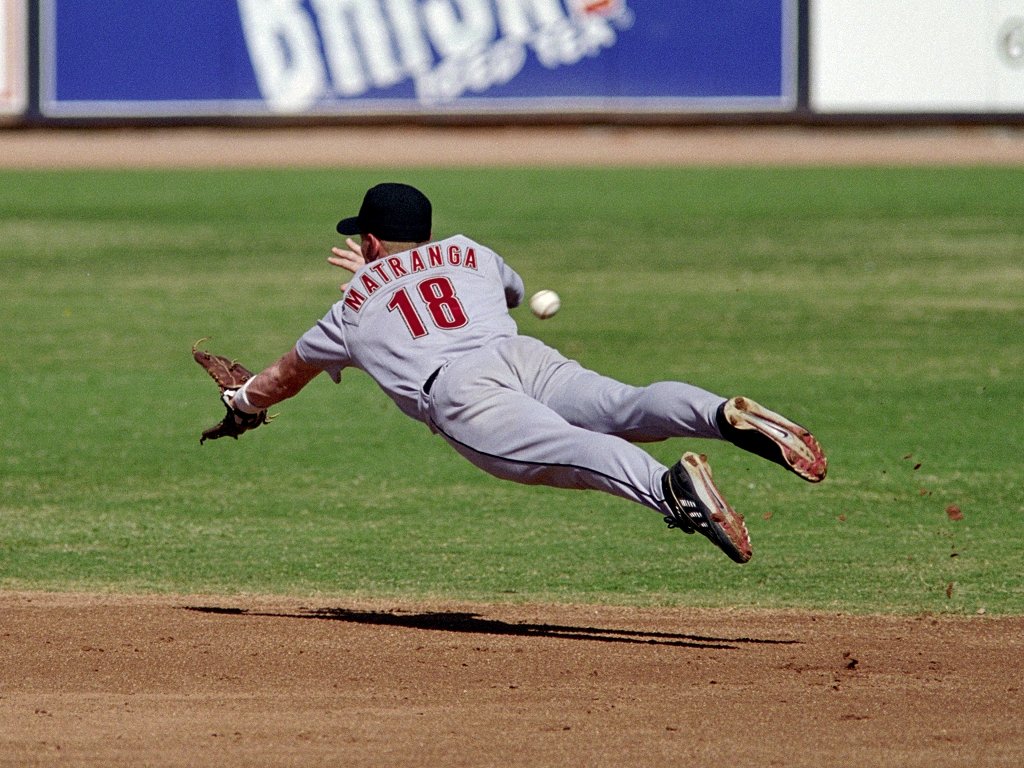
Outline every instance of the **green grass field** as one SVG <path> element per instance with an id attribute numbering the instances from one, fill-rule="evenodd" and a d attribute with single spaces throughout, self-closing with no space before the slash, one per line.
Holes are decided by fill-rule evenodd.
<path id="1" fill-rule="evenodd" d="M 1024 362 L 1024 171 L 1011 169 L 447 170 L 374 173 L 367 171 L 0 172 L 1 329 L 0 589 L 309 594 L 820 609 L 859 612 L 1024 613 L 1023 381 Z M 745 393 L 813 428 L 830 455 L 830 477 L 815 487 L 724 443 L 672 441 L 649 447 L 666 464 L 693 447 L 708 454 L 723 492 L 746 517 L 756 550 L 752 563 L 737 567 L 703 539 L 668 530 L 655 513 L 597 494 L 517 486 L 487 477 L 395 409 L 365 375 L 350 372 L 339 387 L 323 377 L 278 410 L 278 421 L 240 440 L 198 444 L 198 433 L 221 417 L 211 383 L 189 356 L 192 341 L 210 335 L 208 347 L 259 368 L 278 356 L 334 302 L 343 273 L 325 264 L 338 216 L 354 212 L 366 187 L 389 178 L 420 185 L 435 201 L 435 235 L 462 232 L 494 246 L 525 277 L 528 293 L 547 286 L 562 293 L 563 312 L 544 323 L 517 309 L 519 326 L 600 371 L 637 384 L 675 377 L 726 395 Z"/>

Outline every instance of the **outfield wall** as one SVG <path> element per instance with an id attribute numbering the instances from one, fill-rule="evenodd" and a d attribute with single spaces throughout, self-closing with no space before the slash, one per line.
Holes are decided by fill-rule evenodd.
<path id="1" fill-rule="evenodd" d="M 820 0 L 810 4 L 810 107 L 819 114 L 904 113 L 943 113 L 1010 114 L 1024 112 L 1024 0 Z"/>
<path id="2" fill-rule="evenodd" d="M 0 118 L 23 115 L 29 107 L 28 90 L 28 21 L 27 4 L 19 0 L 0 0 Z"/>
<path id="3" fill-rule="evenodd" d="M 190 0 L 186 4 L 153 0 L 0 0 L 0 115 L 10 122 L 38 125 L 101 122 L 338 122 L 394 119 L 521 122 L 551 120 L 800 122 L 870 117 L 884 121 L 926 116 L 1003 121 L 1024 118 L 1024 0 L 465 0 Z"/>

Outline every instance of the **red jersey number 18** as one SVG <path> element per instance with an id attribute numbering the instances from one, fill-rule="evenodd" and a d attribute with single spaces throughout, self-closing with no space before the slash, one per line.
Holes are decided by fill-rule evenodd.
<path id="1" fill-rule="evenodd" d="M 462 305 L 456 295 L 454 286 L 448 277 L 437 277 L 423 280 L 415 286 L 415 290 L 425 307 L 430 319 L 437 328 L 449 330 L 465 326 L 468 322 L 468 318 Z M 398 311 L 413 338 L 419 338 L 428 334 L 429 330 L 406 288 L 402 287 L 393 294 L 387 305 L 389 311 Z"/>

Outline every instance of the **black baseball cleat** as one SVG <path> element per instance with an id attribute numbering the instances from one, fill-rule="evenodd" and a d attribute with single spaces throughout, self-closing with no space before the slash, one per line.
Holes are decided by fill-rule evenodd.
<path id="1" fill-rule="evenodd" d="M 664 474 L 662 482 L 666 501 L 672 511 L 665 519 L 670 528 L 678 528 L 687 533 L 699 532 L 709 539 L 735 562 L 742 563 L 749 561 L 753 554 L 748 532 L 742 515 L 734 511 L 724 499 L 714 484 L 706 456 L 688 452 Z"/>
<path id="2" fill-rule="evenodd" d="M 745 397 L 733 397 L 721 405 L 717 413 L 717 424 L 724 439 L 741 448 L 780 465 L 809 482 L 816 483 L 824 479 L 827 469 L 827 459 L 815 437 L 805 428 Z"/>

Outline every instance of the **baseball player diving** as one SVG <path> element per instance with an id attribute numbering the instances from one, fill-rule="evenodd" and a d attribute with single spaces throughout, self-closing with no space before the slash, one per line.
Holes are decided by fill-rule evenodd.
<path id="1" fill-rule="evenodd" d="M 364 370 L 406 415 L 423 422 L 469 462 L 496 477 L 520 483 L 602 491 L 637 503 L 660 513 L 671 528 L 702 534 L 738 564 L 749 561 L 753 553 L 744 520 L 725 500 L 715 484 L 705 456 L 689 451 L 668 468 L 635 444 L 678 437 L 721 439 L 776 463 L 812 484 L 825 478 L 827 461 L 817 440 L 803 427 L 745 397 L 725 398 L 683 382 L 665 381 L 642 387 L 628 385 L 589 370 L 533 337 L 520 335 L 509 311 L 523 301 L 525 284 L 495 251 L 462 235 L 432 240 L 432 206 L 425 194 L 406 184 L 384 183 L 367 190 L 358 214 L 336 224 L 349 249 L 333 248 L 330 263 L 354 272 L 340 300 L 278 360 L 254 376 L 242 368 L 241 386 L 221 383 L 227 416 L 202 439 L 238 435 L 265 422 L 268 407 L 294 396 L 323 371 L 337 383 L 348 366 Z"/>

